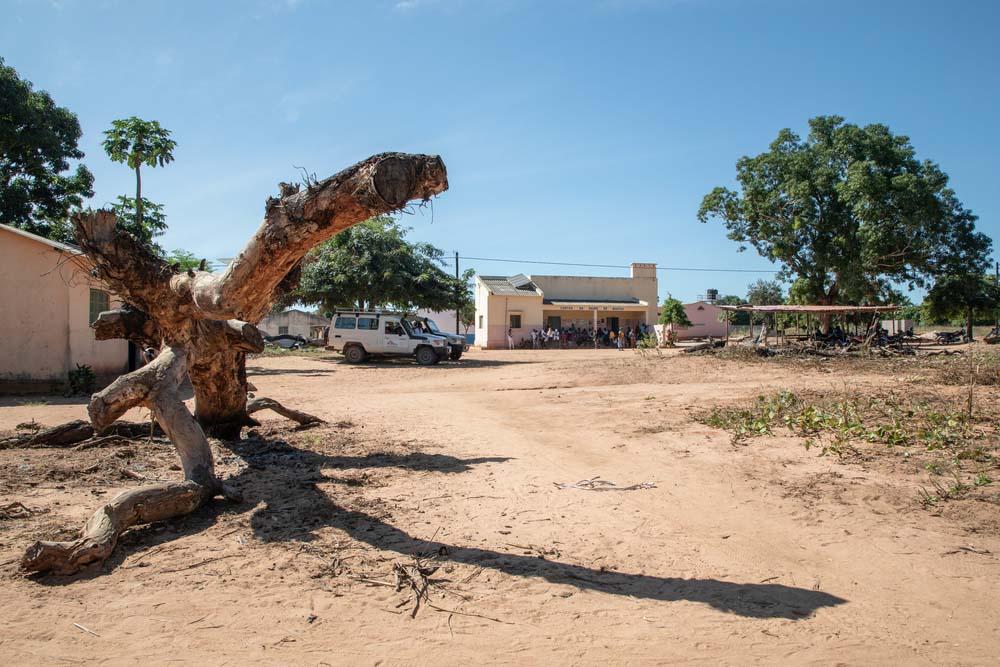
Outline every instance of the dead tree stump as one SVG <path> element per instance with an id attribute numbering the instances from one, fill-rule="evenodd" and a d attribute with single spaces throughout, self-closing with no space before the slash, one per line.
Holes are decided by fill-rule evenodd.
<path id="1" fill-rule="evenodd" d="M 269 408 L 301 423 L 317 422 L 317 417 L 286 408 L 271 399 L 257 399 L 248 411 L 245 354 L 263 351 L 263 339 L 254 324 L 267 314 L 276 298 L 297 283 L 300 261 L 311 248 L 339 232 L 374 216 L 397 210 L 414 200 L 426 200 L 448 189 L 446 168 L 438 156 L 387 153 L 373 156 L 303 190 L 282 184 L 281 196 L 267 199 L 263 224 L 221 275 L 195 269 L 179 273 L 127 234 L 117 233 L 115 215 L 108 211 L 85 212 L 74 218 L 76 242 L 94 265 L 94 272 L 130 305 L 126 308 L 102 314 L 94 326 L 98 339 L 127 338 L 146 348 L 159 349 L 159 355 L 145 367 L 123 376 L 92 397 L 88 410 L 94 431 L 100 433 L 132 407 L 147 406 L 178 451 L 185 481 L 152 485 L 122 493 L 96 512 L 73 542 L 38 542 L 27 549 L 21 563 L 24 570 L 68 574 L 111 555 L 121 533 L 133 525 L 189 514 L 209 499 L 227 493 L 214 471 L 214 463 L 206 435 L 237 439 L 243 426 L 254 423 L 249 412 Z M 195 393 L 195 415 L 190 414 L 178 392 L 185 378 L 190 377 Z"/>

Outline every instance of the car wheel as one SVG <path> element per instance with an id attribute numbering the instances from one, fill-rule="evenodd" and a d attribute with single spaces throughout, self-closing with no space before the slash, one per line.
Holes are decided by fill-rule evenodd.
<path id="1" fill-rule="evenodd" d="M 450 355 L 450 359 L 453 361 L 458 361 L 462 357 L 463 351 L 461 348 L 452 348 Z"/>
<path id="2" fill-rule="evenodd" d="M 349 363 L 360 363 L 364 362 L 367 356 L 365 351 L 360 345 L 352 345 L 345 349 L 344 352 L 345 360 Z"/>
<path id="3" fill-rule="evenodd" d="M 415 353 L 415 358 L 417 363 L 425 366 L 434 364 L 438 362 L 438 358 L 436 353 L 431 347 L 422 346 L 417 349 Z"/>

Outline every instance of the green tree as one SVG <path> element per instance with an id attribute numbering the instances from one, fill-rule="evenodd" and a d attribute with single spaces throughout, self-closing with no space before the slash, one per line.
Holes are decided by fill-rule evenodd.
<path id="1" fill-rule="evenodd" d="M 749 324 L 749 313 L 742 311 L 722 311 L 719 315 L 719 321 L 728 321 L 732 325 L 744 326 Z M 734 295 L 726 295 L 719 297 L 716 301 L 716 305 L 742 305 L 747 302 L 738 296 Z"/>
<path id="2" fill-rule="evenodd" d="M 154 238 L 161 235 L 167 227 L 165 214 L 162 205 L 143 198 L 140 206 L 137 206 L 135 198 L 119 196 L 116 203 L 112 206 L 117 218 L 116 227 L 130 234 L 138 240 L 161 255 L 163 250 L 154 242 Z M 140 221 L 140 207 L 143 213 Z"/>
<path id="3" fill-rule="evenodd" d="M 342 232 L 313 249 L 304 260 L 298 288 L 284 298 L 285 304 L 297 302 L 319 305 L 321 311 L 332 311 L 339 307 L 370 309 L 391 307 L 401 309 L 455 310 L 457 297 L 467 282 L 457 285 L 455 279 L 443 270 L 443 252 L 431 244 L 407 242 L 406 237 L 407 230 L 390 217 L 376 217 Z"/>
<path id="4" fill-rule="evenodd" d="M 464 330 L 464 333 L 468 333 L 469 329 L 474 327 L 475 323 L 475 305 L 473 301 L 463 303 L 459 310 L 459 320 Z"/>
<path id="5" fill-rule="evenodd" d="M 837 116 L 811 118 L 808 138 L 803 141 L 789 129 L 782 130 L 767 152 L 737 161 L 738 192 L 719 186 L 704 197 L 698 213 L 699 220 L 720 219 L 727 229 L 729 238 L 740 243 L 740 251 L 751 245 L 764 257 L 782 265 L 781 279 L 794 280 L 793 295 L 809 303 L 828 304 L 877 300 L 891 283 L 908 283 L 910 287 L 925 286 L 937 276 L 981 272 L 992 245 L 989 237 L 975 231 L 976 216 L 966 209 L 948 186 L 948 177 L 934 162 L 918 160 L 907 136 L 893 135 L 885 125 L 856 126 Z"/>
<path id="6" fill-rule="evenodd" d="M 995 314 L 1000 307 L 1000 290 L 994 277 L 980 274 L 966 274 L 945 276 L 937 281 L 929 291 L 923 305 L 928 317 L 933 321 L 964 319 L 967 337 L 972 340 L 975 315 Z"/>
<path id="7" fill-rule="evenodd" d="M 785 303 L 784 291 L 781 285 L 778 281 L 760 279 L 748 285 L 748 289 L 746 302 L 752 305 L 758 306 L 763 305 L 779 305 Z"/>
<path id="8" fill-rule="evenodd" d="M 170 137 L 170 131 L 162 127 L 158 121 L 147 121 L 134 116 L 113 121 L 111 129 L 105 131 L 104 150 L 113 161 L 125 164 L 135 172 L 136 182 L 136 193 L 134 199 L 120 198 L 121 213 L 131 215 L 120 227 L 142 240 L 147 236 L 150 240 L 160 234 L 165 227 L 161 210 L 157 211 L 161 217 L 152 219 L 143 213 L 151 204 L 142 197 L 141 169 L 143 165 L 153 168 L 166 165 L 174 160 L 173 153 L 176 143 Z"/>
<path id="9" fill-rule="evenodd" d="M 683 304 L 678 300 L 668 295 L 664 300 L 660 308 L 659 323 L 664 325 L 671 324 L 677 327 L 686 327 L 693 326 L 686 314 Z"/>
<path id="10" fill-rule="evenodd" d="M 77 146 L 82 132 L 77 117 L 66 108 L 57 106 L 47 92 L 34 90 L 32 83 L 20 78 L 17 72 L 0 58 L 0 223 L 11 225 L 58 241 L 70 241 L 72 237 L 67 220 L 70 209 L 81 206 L 83 199 L 92 196 L 93 175 L 81 164 L 70 172 L 70 160 L 81 160 L 85 154 Z"/>
<path id="11" fill-rule="evenodd" d="M 203 260 L 199 258 L 193 253 L 189 251 L 181 249 L 175 249 L 164 255 L 164 259 L 171 265 L 176 267 L 178 271 L 185 271 L 189 269 L 200 269 Z"/>
<path id="12" fill-rule="evenodd" d="M 455 283 L 457 304 L 458 322 L 464 329 L 464 333 L 467 333 L 469 328 L 473 327 L 475 323 L 475 314 L 474 279 L 475 273 L 475 269 L 467 269 Z"/>

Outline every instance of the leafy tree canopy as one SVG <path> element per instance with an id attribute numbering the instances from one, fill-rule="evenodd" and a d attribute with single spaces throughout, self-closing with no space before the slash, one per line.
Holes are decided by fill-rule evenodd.
<path id="1" fill-rule="evenodd" d="M 164 255 L 164 258 L 168 263 L 177 267 L 179 271 L 185 271 L 189 269 L 198 269 L 201 265 L 202 260 L 193 253 L 189 251 L 181 249 L 175 249 Z"/>
<path id="2" fill-rule="evenodd" d="M 777 281 L 771 280 L 759 279 L 748 286 L 746 303 L 757 306 L 766 305 L 777 305 L 785 303 L 784 291 L 781 284 Z"/>
<path id="3" fill-rule="evenodd" d="M 718 321 L 727 321 L 734 325 L 745 325 L 749 324 L 749 313 L 740 311 L 723 311 L 719 314 Z M 747 302 L 741 297 L 734 295 L 725 295 L 720 297 L 716 301 L 716 305 L 742 305 Z"/>
<path id="4" fill-rule="evenodd" d="M 967 327 L 967 335 L 972 339 L 972 328 L 976 314 L 995 313 L 1000 307 L 1000 289 L 994 277 L 980 274 L 948 275 L 938 280 L 929 291 L 923 303 L 923 310 L 929 320 L 939 322 L 957 319 L 964 319 Z"/>
<path id="5" fill-rule="evenodd" d="M 174 160 L 173 153 L 177 143 L 170 138 L 170 131 L 162 127 L 158 121 L 149 121 L 134 117 L 112 121 L 112 128 L 105 132 L 104 150 L 113 161 L 127 164 L 136 174 L 136 191 L 135 198 L 119 197 L 119 202 L 114 208 L 119 218 L 117 227 L 158 252 L 162 251 L 151 239 L 161 234 L 166 227 L 165 218 L 161 205 L 155 204 L 142 196 L 141 166 L 164 166 Z"/>
<path id="6" fill-rule="evenodd" d="M 782 265 L 781 279 L 794 280 L 793 297 L 809 303 L 865 302 L 879 298 L 891 283 L 908 283 L 911 288 L 925 285 L 936 276 L 982 271 L 992 243 L 988 237 L 975 231 L 976 216 L 962 205 L 948 184 L 948 177 L 934 162 L 918 160 L 908 137 L 892 134 L 886 125 L 875 124 L 862 127 L 847 123 L 839 116 L 821 116 L 810 120 L 810 133 L 805 141 L 788 129 L 782 130 L 767 152 L 737 161 L 738 192 L 719 186 L 704 197 L 698 213 L 699 220 L 720 219 L 727 228 L 729 238 L 740 243 L 740 251 L 751 245 L 764 257 Z"/>
<path id="7" fill-rule="evenodd" d="M 443 270 L 443 251 L 428 243 L 406 241 L 407 230 L 390 217 L 380 216 L 345 230 L 312 250 L 303 262 L 299 287 L 282 299 L 285 305 L 296 302 L 320 306 L 321 311 L 332 311 L 339 307 L 370 309 L 379 308 L 453 310 L 464 294 L 467 301 L 472 296 L 467 277 L 458 281 Z"/>
<path id="8" fill-rule="evenodd" d="M 669 295 L 663 302 L 661 306 L 659 320 L 659 324 L 672 324 L 675 326 L 691 326 L 692 324 L 687 316 L 682 303 Z"/>
<path id="9" fill-rule="evenodd" d="M 145 198 L 142 199 L 142 221 L 139 220 L 135 199 L 125 196 L 119 196 L 116 203 L 112 207 L 117 217 L 116 228 L 130 234 L 139 241 L 162 255 L 162 249 L 152 240 L 163 234 L 167 227 L 165 214 L 162 205 Z"/>
<path id="10" fill-rule="evenodd" d="M 32 83 L 20 78 L 15 70 L 0 59 L 0 222 L 60 241 L 72 240 L 67 220 L 70 209 L 81 206 L 83 199 L 92 196 L 93 175 L 81 164 L 71 173 L 69 161 L 82 159 L 85 155 L 77 146 L 82 132 L 77 117 L 66 108 L 57 106 L 48 93 L 34 90 Z"/>
<path id="11" fill-rule="evenodd" d="M 108 155 L 113 161 L 127 164 L 132 170 L 138 170 L 143 164 L 150 167 L 163 166 L 173 161 L 173 151 L 177 143 L 170 139 L 170 131 L 162 127 L 158 121 L 147 121 L 133 116 L 129 118 L 114 120 L 111 129 L 105 131 L 105 140 L 102 145 Z"/>

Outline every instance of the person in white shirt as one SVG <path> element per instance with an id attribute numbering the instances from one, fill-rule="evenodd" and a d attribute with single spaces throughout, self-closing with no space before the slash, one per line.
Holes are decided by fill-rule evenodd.
<path id="1" fill-rule="evenodd" d="M 508 344 L 509 350 L 513 350 L 514 348 L 514 344 L 512 334 L 512 329 L 509 328 L 506 335 Z"/>

